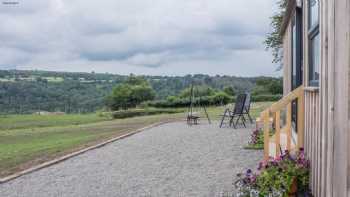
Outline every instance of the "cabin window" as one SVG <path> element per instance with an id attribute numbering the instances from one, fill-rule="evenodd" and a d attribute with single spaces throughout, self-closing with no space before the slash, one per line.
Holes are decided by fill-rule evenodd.
<path id="1" fill-rule="evenodd" d="M 302 10 L 301 8 L 297 8 L 295 12 L 295 14 L 292 21 L 292 67 L 291 71 L 292 71 L 291 75 L 291 79 L 292 89 L 293 90 L 297 88 L 301 85 L 302 85 L 303 80 L 302 82 L 303 58 L 303 50 L 302 46 L 303 46 L 302 40 L 303 42 L 302 35 L 303 31 L 302 30 Z"/>
<path id="2" fill-rule="evenodd" d="M 295 13 L 292 19 L 292 30 L 291 34 L 292 42 L 292 54 L 291 81 L 291 85 L 292 90 L 293 90 L 299 87 L 303 82 L 303 48 L 303 36 L 302 11 L 302 7 L 300 6 L 301 7 L 296 7 Z M 292 126 L 297 133 L 297 100 L 292 101 Z"/>
<path id="3" fill-rule="evenodd" d="M 309 45 L 309 85 L 312 86 L 317 86 L 319 85 L 320 65 L 320 48 L 321 50 L 320 44 L 319 23 L 319 0 L 309 0 L 308 11 L 309 9 L 308 19 L 309 17 L 309 26 L 308 24 L 309 29 L 308 33 Z"/>
<path id="4" fill-rule="evenodd" d="M 309 0 L 309 28 L 311 28 L 317 26 L 319 22 L 318 23 L 319 19 L 319 0 Z"/>

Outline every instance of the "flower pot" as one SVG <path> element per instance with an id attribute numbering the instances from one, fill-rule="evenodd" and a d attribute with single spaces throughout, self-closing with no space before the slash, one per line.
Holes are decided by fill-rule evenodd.
<path id="1" fill-rule="evenodd" d="M 298 193 L 297 190 L 298 192 L 297 184 L 297 180 L 295 176 L 292 181 L 291 187 L 290 188 L 288 194 L 289 197 L 295 197 L 299 196 L 296 194 Z"/>
<path id="2" fill-rule="evenodd" d="M 292 183 L 291 187 L 290 188 L 288 193 L 288 197 L 313 197 L 311 193 L 309 192 L 298 192 L 298 186 L 296 177 L 294 177 Z"/>

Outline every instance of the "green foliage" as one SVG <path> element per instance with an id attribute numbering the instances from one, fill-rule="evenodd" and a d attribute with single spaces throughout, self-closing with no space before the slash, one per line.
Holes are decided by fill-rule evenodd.
<path id="1" fill-rule="evenodd" d="M 293 168 L 291 163 L 287 162 L 285 162 L 285 164 L 286 168 L 284 173 L 281 173 L 281 169 L 273 166 L 265 170 L 261 173 L 257 179 L 257 183 L 259 186 L 260 195 L 263 196 L 268 196 L 271 192 L 271 188 L 275 188 L 278 191 L 285 191 L 281 193 L 287 193 L 289 188 L 291 187 L 294 176 L 289 172 L 294 169 Z M 282 195 L 286 197 L 288 196 L 286 195 Z"/>
<path id="2" fill-rule="evenodd" d="M 188 75 L 181 77 L 176 77 L 162 76 L 164 77 L 156 76 L 151 76 L 147 77 L 147 78 L 157 93 L 156 98 L 157 100 L 161 100 L 166 98 L 170 95 L 179 95 L 183 89 L 190 87 L 192 83 L 194 83 L 199 86 L 208 86 L 213 89 L 222 90 L 226 87 L 234 87 L 235 92 L 239 92 L 250 91 L 254 87 L 255 83 L 256 77 L 249 78 L 230 76 L 211 76 L 200 74 L 194 75 Z"/>
<path id="3" fill-rule="evenodd" d="M 93 145 L 117 136 L 120 136 L 152 124 L 164 121 L 177 119 L 183 115 L 171 114 L 165 114 L 150 116 L 137 117 L 126 119 L 120 119 L 112 120 L 98 117 L 96 114 L 91 114 L 87 115 L 73 115 L 51 116 L 25 115 L 7 115 L 5 121 L 2 117 L 0 120 L 0 178 L 14 173 L 23 170 L 23 166 L 37 165 L 41 163 Z"/>
<path id="4" fill-rule="evenodd" d="M 161 114 L 171 114 L 184 112 L 184 110 L 178 109 L 167 109 L 161 108 L 163 109 L 151 108 L 147 108 L 143 109 L 133 109 L 117 111 L 111 113 L 112 118 L 116 119 L 120 119 L 127 118 L 143 116 Z"/>
<path id="5" fill-rule="evenodd" d="M 273 101 L 277 101 L 281 99 L 282 97 L 282 95 L 256 95 L 252 96 L 252 101 L 255 102 L 262 102 Z"/>
<path id="6" fill-rule="evenodd" d="M 106 103 L 110 104 L 110 97 L 108 97 L 116 86 L 126 83 L 129 84 L 140 84 L 147 82 L 155 90 L 155 99 L 160 100 L 168 106 L 186 106 L 188 103 L 186 95 L 190 95 L 184 89 L 190 87 L 192 83 L 198 84 L 200 90 L 202 95 L 206 95 L 201 99 L 206 103 L 212 105 L 218 105 L 217 99 L 213 98 L 216 92 L 225 90 L 226 94 L 232 97 L 232 91 L 237 94 L 240 92 L 251 92 L 255 85 L 262 77 L 256 77 L 248 78 L 229 76 L 188 75 L 181 77 L 157 76 L 147 76 L 137 77 L 134 75 L 126 76 L 110 74 L 87 73 L 54 72 L 44 71 L 0 70 L 0 114 L 28 114 L 40 111 L 47 111 L 51 112 L 60 111 L 70 114 L 73 113 L 89 113 L 104 109 Z M 275 98 L 264 96 L 255 100 L 264 101 L 275 100 Z M 144 88 L 140 88 L 137 94 L 136 98 L 140 98 L 145 93 Z M 265 95 L 272 95 L 271 90 L 266 91 L 270 93 L 258 93 L 256 96 Z M 168 97 L 171 95 L 180 95 L 182 91 L 184 98 L 172 97 Z M 135 102 L 139 103 L 139 100 L 134 98 Z M 148 98 L 147 94 L 143 96 Z M 272 80 L 275 78 L 267 78 Z M 252 96 L 254 101 L 254 94 Z"/>
<path id="7" fill-rule="evenodd" d="M 231 96 L 224 92 L 220 91 L 218 92 L 217 92 L 213 95 L 209 97 L 210 102 L 208 103 L 211 105 L 217 105 L 226 104 L 230 103 L 233 99 L 232 96 Z"/>
<path id="8" fill-rule="evenodd" d="M 215 90 L 212 88 L 211 87 L 202 85 L 203 86 L 194 86 L 193 88 L 193 92 L 196 97 L 198 97 L 211 96 L 215 94 Z M 179 96 L 181 98 L 190 98 L 191 96 L 191 87 L 188 87 L 181 92 Z"/>
<path id="9" fill-rule="evenodd" d="M 133 74 L 130 74 L 125 83 L 131 85 L 149 85 L 146 80 L 147 79 L 145 79 L 142 77 L 138 77 Z"/>
<path id="10" fill-rule="evenodd" d="M 252 91 L 252 96 L 265 95 L 270 95 L 270 93 L 267 87 L 257 85 Z"/>
<path id="11" fill-rule="evenodd" d="M 193 89 L 194 98 L 193 99 L 194 104 L 197 105 L 200 103 L 202 105 L 207 105 L 205 106 L 213 105 L 217 106 L 220 105 L 227 104 L 233 101 L 233 97 L 232 96 L 227 94 L 226 92 L 211 88 L 212 87 L 205 86 L 201 85 L 203 86 L 194 86 Z M 170 96 L 165 100 L 159 100 L 154 102 L 150 102 L 146 104 L 153 107 L 187 107 L 190 105 L 191 99 L 191 87 L 189 87 L 185 89 L 178 95 L 180 96 Z M 232 89 L 231 93 L 235 92 Z"/>
<path id="12" fill-rule="evenodd" d="M 108 120 L 108 118 L 101 117 L 96 114 L 92 113 L 93 114 L 80 114 L 82 115 L 77 114 L 55 115 L 8 115 L 0 117 L 0 130 L 25 129 L 23 128 L 30 129 L 45 127 L 52 127 L 70 125 L 77 125 L 97 122 L 104 121 Z"/>
<path id="13" fill-rule="evenodd" d="M 261 174 L 257 178 L 257 184 L 259 187 L 260 194 L 264 196 L 268 196 L 271 192 L 271 188 L 280 191 L 286 190 L 285 196 L 287 196 L 286 192 L 289 192 L 289 189 L 292 184 L 294 178 L 297 178 L 298 187 L 301 192 L 304 192 L 308 190 L 309 176 L 309 171 L 308 167 L 300 166 L 292 159 L 284 159 L 277 165 L 272 165 L 264 169 Z"/>
<path id="14" fill-rule="evenodd" d="M 270 26 L 272 27 L 272 31 L 268 34 L 264 42 L 265 45 L 267 50 L 271 50 L 273 57 L 273 63 L 281 63 L 283 57 L 282 48 L 283 42 L 281 34 L 281 28 L 283 21 L 283 19 L 287 5 L 288 1 L 286 0 L 280 0 L 277 2 L 278 8 L 278 10 L 276 14 L 271 17 L 271 21 Z"/>
<path id="15" fill-rule="evenodd" d="M 256 82 L 256 86 L 253 88 L 252 93 L 252 94 L 254 101 L 264 101 L 263 99 L 267 99 L 266 101 L 275 101 L 275 99 L 279 100 L 281 98 L 278 96 L 283 94 L 283 82 L 281 78 L 275 79 L 277 78 L 273 78 L 261 77 L 263 78 L 259 78 Z"/>
<path id="16" fill-rule="evenodd" d="M 276 95 L 281 94 L 279 95 L 283 94 L 283 83 L 282 79 L 278 79 L 280 80 L 272 80 L 270 84 L 268 86 L 269 92 L 272 94 Z"/>
<path id="17" fill-rule="evenodd" d="M 189 99 L 185 99 L 174 96 L 173 96 L 169 98 L 171 99 L 163 100 L 157 100 L 149 102 L 145 102 L 144 105 L 146 106 L 160 108 L 171 108 L 184 107 L 188 107 L 190 103 L 190 101 Z"/>
<path id="18" fill-rule="evenodd" d="M 213 106 L 224 105 L 229 103 L 233 101 L 233 98 L 225 93 L 221 91 L 217 91 L 212 95 L 208 96 L 196 97 L 194 98 L 193 103 L 196 105 L 200 104 L 206 106 Z M 188 107 L 190 104 L 190 98 L 184 98 L 175 96 L 171 96 L 164 100 L 159 100 L 150 102 L 146 102 L 145 105 L 152 107 L 161 108 L 169 108 Z"/>
<path id="19" fill-rule="evenodd" d="M 248 141 L 248 145 L 243 148 L 247 149 L 251 149 L 258 150 L 264 149 L 264 134 L 261 130 L 257 129 L 256 130 L 255 129 L 251 135 L 251 138 L 249 142 Z"/>
<path id="20" fill-rule="evenodd" d="M 103 107 L 103 99 L 107 94 L 106 89 L 110 89 L 112 88 L 111 84 L 103 84 L 99 85 L 95 84 L 83 83 L 67 80 L 59 83 L 48 83 L 40 81 L 28 81 L 6 82 L 0 82 L 0 113 L 13 114 L 32 113 L 38 111 L 62 111 L 68 113 L 87 113 L 92 112 Z"/>
<path id="21" fill-rule="evenodd" d="M 231 86 L 227 86 L 229 87 L 225 87 L 223 90 L 223 93 L 224 91 L 227 95 L 231 96 L 235 96 L 236 94 L 235 89 Z"/>
<path id="22" fill-rule="evenodd" d="M 125 83 L 119 85 L 114 88 L 112 94 L 107 97 L 107 105 L 110 109 L 114 110 L 127 109 L 132 107 L 136 107 L 139 104 L 145 101 L 148 101 L 154 99 L 155 95 L 154 91 L 147 81 L 143 79 L 138 77 L 130 76 L 126 81 Z"/>
<path id="23" fill-rule="evenodd" d="M 180 99 L 178 97 L 174 96 L 168 96 L 166 100 L 166 101 L 171 103 L 177 101 L 175 100 Z"/>
<path id="24" fill-rule="evenodd" d="M 296 156 L 290 155 L 288 151 L 287 151 L 282 155 L 273 159 L 274 158 L 270 158 L 267 162 L 260 162 L 258 169 L 259 173 L 255 173 L 251 170 L 249 168 L 245 174 L 239 174 L 235 185 L 238 190 L 241 197 L 250 197 L 253 192 L 255 196 L 260 196 L 287 197 L 293 183 L 294 181 L 297 185 L 298 193 L 304 196 L 309 196 L 308 193 L 310 166 L 309 161 L 305 157 L 303 149 L 301 149 Z"/>

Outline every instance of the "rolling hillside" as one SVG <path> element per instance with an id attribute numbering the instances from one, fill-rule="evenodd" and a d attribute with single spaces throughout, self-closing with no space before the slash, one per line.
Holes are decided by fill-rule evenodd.
<path id="1" fill-rule="evenodd" d="M 106 73 L 81 73 L 61 72 L 39 71 L 1 70 L 0 71 L 0 114 L 15 113 L 19 114 L 24 113 L 32 113 L 36 111 L 62 111 L 68 113 L 82 113 L 93 112 L 103 108 L 106 95 L 110 94 L 113 87 L 125 80 L 128 76 L 117 75 Z M 156 99 L 163 99 L 171 95 L 175 95 L 185 88 L 190 86 L 193 81 L 197 84 L 207 85 L 216 89 L 222 89 L 228 86 L 233 86 L 236 92 L 250 90 L 254 87 L 259 77 L 247 78 L 242 77 L 226 76 L 190 75 L 176 77 L 164 76 L 144 76 L 150 83 L 156 92 Z"/>

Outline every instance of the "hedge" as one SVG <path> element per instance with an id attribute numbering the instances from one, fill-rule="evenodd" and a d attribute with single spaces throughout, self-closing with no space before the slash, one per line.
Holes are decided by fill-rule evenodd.
<path id="1" fill-rule="evenodd" d="M 171 114 L 184 112 L 184 110 L 180 109 L 161 109 L 151 108 L 147 108 L 145 109 L 134 109 L 115 111 L 110 113 L 110 114 L 113 119 L 118 119 L 129 118 L 134 117 L 151 115 L 162 114 Z"/>
<path id="2" fill-rule="evenodd" d="M 252 101 L 255 102 L 261 102 L 272 101 L 276 101 L 280 100 L 283 96 L 281 95 L 253 95 L 252 97 Z"/>
<path id="3" fill-rule="evenodd" d="M 143 103 L 143 105 L 152 107 L 163 108 L 171 108 L 184 107 L 188 107 L 190 104 L 190 99 L 174 98 L 170 98 L 172 99 L 164 100 L 160 100 L 147 102 Z M 218 95 L 215 97 L 211 96 L 203 97 L 201 98 L 200 103 L 201 105 L 210 106 L 217 106 L 223 104 L 225 105 L 229 103 L 235 102 L 235 98 L 226 99 L 228 98 L 220 99 L 222 98 L 218 97 L 222 95 Z M 259 102 L 276 101 L 280 100 L 282 97 L 282 95 L 255 95 L 257 96 L 252 96 L 252 102 Z M 195 105 L 199 103 L 199 98 L 198 98 L 194 100 Z"/>
<path id="4" fill-rule="evenodd" d="M 152 107 L 165 108 L 167 108 L 188 107 L 190 104 L 190 99 L 188 98 L 170 97 L 166 100 L 164 100 L 152 101 L 144 103 L 144 105 Z M 198 97 L 194 99 L 194 103 L 195 105 L 200 103 L 202 105 L 208 106 L 212 106 L 231 103 L 233 100 L 233 98 L 224 93 L 216 93 L 215 95 L 209 96 L 204 96 L 200 98 L 198 98 Z"/>

